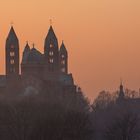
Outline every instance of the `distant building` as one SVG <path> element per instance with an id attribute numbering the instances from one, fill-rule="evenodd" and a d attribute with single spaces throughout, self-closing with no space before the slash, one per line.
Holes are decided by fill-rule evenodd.
<path id="1" fill-rule="evenodd" d="M 33 44 L 32 49 L 27 42 L 23 52 L 22 60 L 21 65 L 21 74 L 19 73 L 20 69 L 19 55 L 20 47 L 18 38 L 14 30 L 13 26 L 12 26 L 6 40 L 5 52 L 6 62 L 6 75 L 1 75 L 0 78 L 0 91 L 1 93 L 10 92 L 19 93 L 17 92 L 22 92 L 26 94 L 31 93 L 28 91 L 34 91 L 34 93 L 38 93 L 42 88 L 45 88 L 49 90 L 71 90 L 75 91 L 76 87 L 73 80 L 72 74 L 68 74 L 68 53 L 63 41 L 60 47 L 59 49 L 59 47 L 57 38 L 55 34 L 52 26 L 50 26 L 48 33 L 45 39 L 44 48 L 44 53 L 42 53 L 38 50 L 37 50 Z"/>
<path id="2" fill-rule="evenodd" d="M 125 94 L 122 82 L 121 82 L 119 90 L 119 92 L 117 100 L 118 102 L 122 102 L 125 98 Z"/>
<path id="3" fill-rule="evenodd" d="M 129 98 L 127 94 L 129 94 L 126 92 L 129 92 L 124 90 L 124 86 L 123 86 L 122 82 L 121 82 L 118 94 L 117 101 L 116 99 L 117 103 L 125 104 L 124 103 L 130 104 L 134 104 L 132 105 L 138 104 L 139 106 L 140 102 L 140 97 L 138 96 L 134 96 L 131 92 L 131 95 L 129 95 Z"/>

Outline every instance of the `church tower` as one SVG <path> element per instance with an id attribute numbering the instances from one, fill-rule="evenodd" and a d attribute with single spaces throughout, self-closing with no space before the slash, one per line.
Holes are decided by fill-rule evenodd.
<path id="1" fill-rule="evenodd" d="M 19 74 L 19 41 L 15 32 L 13 26 L 12 26 L 9 33 L 7 38 L 6 41 L 5 51 L 6 55 L 5 54 L 6 60 L 6 76 L 9 77 L 14 76 L 18 76 Z"/>
<path id="2" fill-rule="evenodd" d="M 45 57 L 45 61 L 47 65 L 47 70 L 50 72 L 54 72 L 59 71 L 59 53 L 58 46 L 58 42 L 57 38 L 55 34 L 52 26 L 50 26 L 47 36 L 45 40 L 44 51 Z"/>
<path id="3" fill-rule="evenodd" d="M 30 46 L 29 46 L 28 42 L 27 42 L 23 52 L 22 63 L 25 63 L 27 60 L 28 56 L 30 52 Z M 21 68 L 21 70 L 22 70 L 22 69 Z"/>
<path id="4" fill-rule="evenodd" d="M 59 63 L 60 71 L 63 73 L 67 74 L 68 72 L 68 54 L 65 46 L 62 40 L 62 44 L 60 48 L 59 57 Z"/>
<path id="5" fill-rule="evenodd" d="M 123 101 L 125 99 L 125 95 L 123 85 L 121 81 L 120 88 L 118 97 L 118 101 Z"/>

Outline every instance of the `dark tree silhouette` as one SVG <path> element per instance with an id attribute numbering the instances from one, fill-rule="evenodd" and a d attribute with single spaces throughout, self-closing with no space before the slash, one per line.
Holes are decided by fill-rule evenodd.
<path id="1" fill-rule="evenodd" d="M 59 92 L 54 92 L 46 93 L 46 95 L 43 94 L 27 96 L 20 96 L 13 98 L 10 97 L 5 99 L 0 100 L 0 139 L 7 140 L 7 139 L 16 140 L 45 140 L 52 139 L 50 140 L 63 139 L 73 139 L 78 140 L 76 139 L 90 140 L 93 134 L 92 125 L 90 121 L 90 105 L 88 100 L 84 96 L 82 92 L 75 92 L 63 93 Z"/>
<path id="2" fill-rule="evenodd" d="M 91 104 L 93 111 L 105 110 L 104 109 L 106 108 L 111 104 L 114 102 L 113 97 L 109 92 L 105 91 L 101 91 L 97 97 L 94 101 L 92 105 Z"/>
<path id="3" fill-rule="evenodd" d="M 105 135 L 107 140 L 136 140 L 140 139 L 139 121 L 139 117 L 138 115 L 131 112 L 126 112 L 128 113 L 122 114 L 119 118 L 115 118 L 108 129 L 106 133 L 106 135 Z"/>

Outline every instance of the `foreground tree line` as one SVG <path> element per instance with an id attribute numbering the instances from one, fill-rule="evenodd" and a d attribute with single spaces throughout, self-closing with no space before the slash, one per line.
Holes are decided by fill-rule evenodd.
<path id="1" fill-rule="evenodd" d="M 1 97 L 0 104 L 0 139 L 5 140 L 59 140 L 66 139 L 70 140 L 71 139 L 75 140 L 80 139 L 91 139 L 92 135 L 92 124 L 90 121 L 90 116 L 89 112 L 90 108 L 90 105 L 88 101 L 81 92 L 62 93 L 54 92 L 55 93 L 50 92 L 42 95 L 23 96 L 13 97 Z"/>
<path id="2" fill-rule="evenodd" d="M 63 94 L 61 93 L 46 93 L 45 95 L 25 96 L 12 97 L 8 98 L 1 97 L 0 104 L 0 139 L 5 140 L 68 140 L 140 140 L 140 122 L 139 118 L 140 112 L 140 100 L 138 101 L 130 102 L 133 96 L 128 96 L 127 100 L 123 102 L 117 102 L 117 91 L 112 94 L 108 92 L 102 91 L 94 101 L 91 105 L 88 100 L 81 91 L 76 93 L 72 92 Z"/>
<path id="3" fill-rule="evenodd" d="M 92 111 L 91 113 L 92 119 L 94 123 L 95 132 L 95 136 L 97 140 L 139 140 L 140 138 L 140 100 L 139 93 L 133 90 L 130 90 L 126 89 L 125 92 L 125 97 L 122 101 L 118 100 L 118 96 L 119 92 L 118 91 L 111 93 L 104 91 L 100 92 L 98 96 L 94 101 L 92 105 Z"/>

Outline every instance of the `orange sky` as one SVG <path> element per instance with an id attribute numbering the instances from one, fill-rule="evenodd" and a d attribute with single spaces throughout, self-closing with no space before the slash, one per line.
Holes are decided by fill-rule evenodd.
<path id="1" fill-rule="evenodd" d="M 0 0 L 0 70 L 1 74 L 5 73 L 5 67 L 4 65 L 5 61 L 4 57 L 5 43 L 5 39 L 9 31 L 11 21 L 14 22 L 14 27 L 19 38 L 20 42 L 20 52 L 22 53 L 25 43 L 28 40 L 30 44 L 35 43 L 37 48 L 42 51 L 44 44 L 44 39 L 47 33 L 49 25 L 49 19 L 51 18 L 53 21 L 53 25 L 60 44 L 63 39 L 69 52 L 69 71 L 72 72 L 75 79 L 75 83 L 81 86 L 86 95 L 92 100 L 98 93 L 100 91 L 104 89 L 107 90 L 117 90 L 119 82 L 121 77 L 123 78 L 126 87 L 138 90 L 140 86 L 140 0 L 68 0 Z"/>

